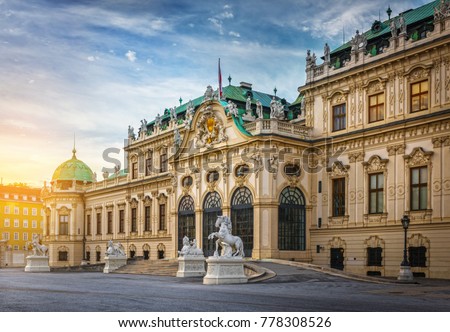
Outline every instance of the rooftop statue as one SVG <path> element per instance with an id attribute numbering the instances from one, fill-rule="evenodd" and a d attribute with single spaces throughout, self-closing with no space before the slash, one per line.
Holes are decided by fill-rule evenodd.
<path id="1" fill-rule="evenodd" d="M 243 243 L 240 237 L 231 234 L 232 226 L 230 218 L 226 216 L 218 216 L 214 227 L 220 228 L 218 232 L 211 233 L 208 237 L 208 239 L 218 238 L 216 242 L 216 249 L 214 253 L 214 257 L 219 257 L 218 246 L 219 248 L 219 244 L 222 248 L 220 257 L 224 257 L 228 258 L 235 257 L 239 257 L 243 258 L 245 256 L 244 253 Z"/>
<path id="2" fill-rule="evenodd" d="M 280 101 L 275 99 L 275 97 L 273 97 L 271 102 L 270 105 L 270 110 L 271 110 L 270 114 L 270 118 L 272 118 L 280 120 L 284 120 L 285 118 L 284 107 Z"/>
<path id="3" fill-rule="evenodd" d="M 405 20 L 405 19 L 402 13 L 399 15 L 398 22 L 400 30 L 400 35 L 404 34 L 405 36 L 407 32 L 407 26 Z"/>
<path id="4" fill-rule="evenodd" d="M 161 116 L 158 114 L 160 113 L 158 113 L 155 119 L 155 122 L 154 123 L 156 127 L 161 127 L 162 123 Z"/>
<path id="5" fill-rule="evenodd" d="M 256 113 L 258 117 L 262 119 L 263 117 L 263 108 L 262 104 L 258 99 L 256 102 Z"/>
<path id="6" fill-rule="evenodd" d="M 214 92 L 211 86 L 209 85 L 208 85 L 206 90 L 204 94 L 204 98 L 203 101 L 207 101 L 215 99 L 214 98 Z"/>
<path id="7" fill-rule="evenodd" d="M 238 109 L 236 104 L 229 100 L 227 106 L 224 107 L 227 108 L 229 113 L 230 114 L 234 115 L 236 118 L 239 114 Z"/>
<path id="8" fill-rule="evenodd" d="M 135 139 L 135 137 L 134 128 L 129 125 L 128 128 L 128 138 Z"/>

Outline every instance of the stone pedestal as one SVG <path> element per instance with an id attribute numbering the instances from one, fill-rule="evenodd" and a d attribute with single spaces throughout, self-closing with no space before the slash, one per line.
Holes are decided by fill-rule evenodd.
<path id="1" fill-rule="evenodd" d="M 203 280 L 203 284 L 228 284 L 247 283 L 248 279 L 244 273 L 244 260 L 241 258 L 228 258 L 222 257 L 218 258 L 214 257 L 209 257 L 206 261 L 208 265 L 207 269 L 207 273 Z"/>
<path id="2" fill-rule="evenodd" d="M 185 255 L 187 256 L 182 256 L 178 258 L 179 268 L 178 266 L 177 277 L 202 277 L 206 274 L 205 267 L 205 257 L 202 255 Z"/>
<path id="3" fill-rule="evenodd" d="M 104 273 L 109 273 L 127 264 L 127 258 L 126 256 L 118 255 L 110 255 L 105 257 L 105 266 L 103 272 Z"/>
<path id="4" fill-rule="evenodd" d="M 30 256 L 26 256 L 27 264 L 24 271 L 27 272 L 50 272 L 49 261 L 49 257 L 47 256 L 36 256 L 34 255 Z"/>
<path id="5" fill-rule="evenodd" d="M 401 266 L 400 269 L 399 275 L 397 279 L 397 280 L 402 281 L 407 281 L 405 282 L 413 281 L 413 276 L 410 266 Z"/>

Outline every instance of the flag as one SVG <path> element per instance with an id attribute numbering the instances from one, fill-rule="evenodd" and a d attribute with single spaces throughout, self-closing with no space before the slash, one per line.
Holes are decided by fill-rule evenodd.
<path id="1" fill-rule="evenodd" d="M 222 99 L 222 77 L 220 65 L 220 59 L 219 57 L 218 68 L 218 74 L 219 90 L 219 98 Z"/>

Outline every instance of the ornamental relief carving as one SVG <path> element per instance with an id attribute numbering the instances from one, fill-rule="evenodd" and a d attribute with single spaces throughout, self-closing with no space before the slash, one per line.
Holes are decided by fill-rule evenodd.
<path id="1" fill-rule="evenodd" d="M 364 162 L 362 163 L 366 172 L 386 171 L 386 163 L 390 160 L 386 159 L 382 159 L 378 156 L 376 155 L 369 158 L 368 162 Z"/>
<path id="2" fill-rule="evenodd" d="M 364 243 L 366 247 L 374 248 L 379 247 L 384 248 L 385 244 L 385 241 L 378 236 L 374 235 L 376 236 L 372 236 L 365 240 Z"/>
<path id="3" fill-rule="evenodd" d="M 407 77 L 408 80 L 410 81 L 414 81 L 418 80 L 427 79 L 429 76 L 429 69 L 428 69 L 421 67 L 419 68 L 417 68 L 410 73 Z"/>
<path id="4" fill-rule="evenodd" d="M 364 214 L 364 223 L 367 224 L 367 223 L 372 224 L 381 224 L 386 223 L 387 219 L 387 213 L 384 213 L 380 214 Z"/>
<path id="5" fill-rule="evenodd" d="M 216 144 L 227 141 L 229 139 L 225 133 L 225 128 L 221 119 L 215 115 L 212 110 L 211 106 L 208 106 L 203 112 L 196 126 L 196 131 L 197 133 L 194 139 L 194 146 L 197 148 L 212 148 Z"/>
<path id="6" fill-rule="evenodd" d="M 368 94 L 373 94 L 375 93 L 384 91 L 384 83 L 379 81 L 374 81 L 369 84 L 367 90 Z"/>
<path id="7" fill-rule="evenodd" d="M 331 102 L 333 105 L 336 104 L 341 104 L 346 102 L 346 97 L 345 95 L 341 93 L 337 93 L 332 97 Z"/>
<path id="8" fill-rule="evenodd" d="M 339 161 L 337 161 L 333 163 L 331 167 L 326 170 L 331 173 L 330 174 L 331 178 L 336 177 L 348 176 L 348 169 L 351 167 L 348 165 L 343 165 L 343 163 Z"/>
<path id="9" fill-rule="evenodd" d="M 433 154 L 433 152 L 426 152 L 420 147 L 415 147 L 411 153 L 412 154 L 406 155 L 404 156 L 405 162 L 408 167 L 423 166 L 428 165 L 431 161 L 431 157 Z"/>
<path id="10" fill-rule="evenodd" d="M 342 239 L 339 237 L 334 237 L 328 242 L 328 246 L 331 248 L 346 248 L 346 242 Z"/>

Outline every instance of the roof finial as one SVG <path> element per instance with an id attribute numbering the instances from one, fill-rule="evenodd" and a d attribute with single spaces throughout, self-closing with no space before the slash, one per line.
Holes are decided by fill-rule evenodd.
<path id="1" fill-rule="evenodd" d="M 388 10 L 387 8 L 386 13 L 388 14 L 388 18 L 390 22 L 392 11 L 390 7 L 390 5 L 388 5 Z"/>
<path id="2" fill-rule="evenodd" d="M 229 83 L 230 86 L 231 84 L 232 79 L 230 75 L 229 75 L 228 79 Z"/>
<path id="3" fill-rule="evenodd" d="M 72 152 L 73 154 L 72 158 L 75 159 L 76 159 L 76 155 L 74 154 L 76 154 L 75 141 L 76 141 L 75 138 L 75 132 L 74 134 L 73 148 Z"/>
<path id="4" fill-rule="evenodd" d="M 277 92 L 278 91 L 276 87 L 272 90 L 274 91 L 274 95 L 276 96 Z"/>

